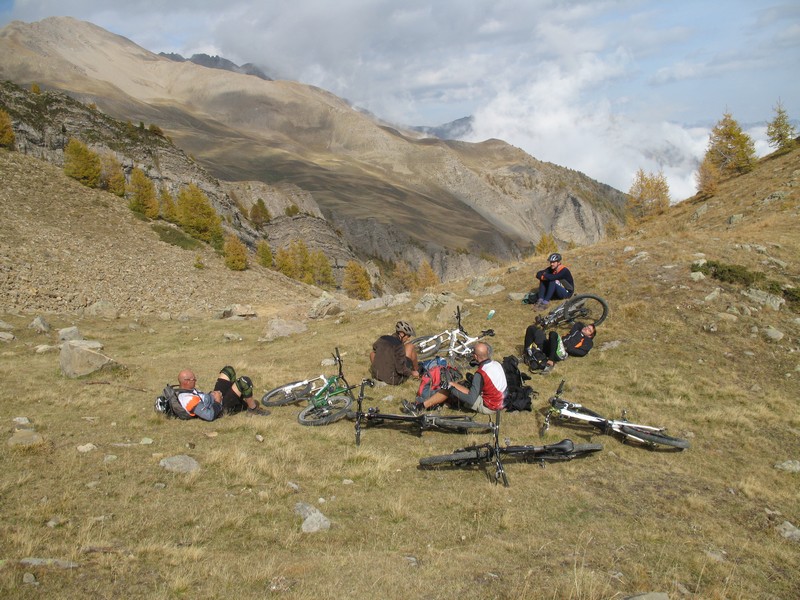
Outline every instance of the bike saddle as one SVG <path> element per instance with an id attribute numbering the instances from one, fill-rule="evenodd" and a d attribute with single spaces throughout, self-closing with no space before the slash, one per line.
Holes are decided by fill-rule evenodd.
<path id="1" fill-rule="evenodd" d="M 549 445 L 547 446 L 548 450 L 563 453 L 568 453 L 574 450 L 574 444 L 572 440 L 568 439 L 564 439 L 556 444 Z"/>

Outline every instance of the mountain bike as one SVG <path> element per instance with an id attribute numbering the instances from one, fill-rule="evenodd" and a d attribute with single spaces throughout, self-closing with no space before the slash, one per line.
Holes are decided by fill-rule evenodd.
<path id="1" fill-rule="evenodd" d="M 375 383 L 369 379 L 362 380 L 361 389 L 357 401 L 357 408 L 356 412 L 350 411 L 349 417 L 355 420 L 355 434 L 356 446 L 360 445 L 362 427 L 380 425 L 386 422 L 401 422 L 412 423 L 417 425 L 420 437 L 424 430 L 437 429 L 462 433 L 483 433 L 491 430 L 492 426 L 491 422 L 475 422 L 471 416 L 465 415 L 456 415 L 444 416 L 433 412 L 418 415 L 381 413 L 377 407 L 371 407 L 365 411 L 363 409 L 364 389 L 366 385 L 373 387 Z"/>
<path id="2" fill-rule="evenodd" d="M 500 413 L 496 413 L 496 421 L 493 425 L 493 442 L 476 445 L 456 450 L 451 454 L 426 457 L 421 458 L 419 462 L 421 468 L 448 466 L 454 467 L 479 466 L 494 463 L 493 481 L 496 485 L 501 480 L 506 488 L 509 484 L 502 457 L 526 463 L 537 463 L 543 468 L 547 462 L 567 461 L 586 456 L 603 449 L 601 444 L 575 444 L 568 438 L 557 443 L 539 446 L 533 445 L 511 445 L 506 438 L 504 447 L 499 444 Z"/>
<path id="3" fill-rule="evenodd" d="M 665 428 L 660 427 L 636 424 L 628 421 L 626 417 L 627 411 L 623 411 L 622 418 L 618 420 L 609 420 L 579 404 L 570 402 L 560 397 L 566 381 L 562 380 L 554 396 L 549 399 L 550 407 L 547 412 L 541 431 L 542 436 L 548 430 L 551 419 L 573 424 L 587 424 L 597 429 L 600 433 L 608 435 L 615 434 L 622 437 L 624 442 L 632 442 L 654 448 L 659 445 L 667 446 L 681 450 L 690 447 L 689 441 L 667 435 Z"/>
<path id="4" fill-rule="evenodd" d="M 552 310 L 545 316 L 536 316 L 535 321 L 542 328 L 556 327 L 563 324 L 570 324 L 577 321 L 598 326 L 607 318 L 609 310 L 607 303 L 603 298 L 593 294 L 582 294 L 574 296 Z"/>
<path id="5" fill-rule="evenodd" d="M 329 376 L 320 375 L 309 379 L 288 383 L 271 390 L 262 397 L 261 401 L 264 406 L 281 406 L 307 400 L 308 404 L 298 415 L 298 422 L 303 425 L 310 426 L 326 425 L 344 418 L 347 414 L 354 400 L 352 390 L 358 387 L 349 385 L 343 373 L 343 361 L 337 346 L 333 357 L 338 367 L 338 374 Z"/>
<path id="6" fill-rule="evenodd" d="M 451 360 L 463 362 L 468 361 L 475 343 L 485 337 L 490 337 L 496 335 L 493 329 L 484 330 L 476 337 L 471 337 L 462 326 L 460 306 L 457 306 L 455 316 L 457 325 L 455 329 L 448 330 L 432 335 L 417 337 L 410 342 L 415 346 L 419 360 L 434 356 L 444 348 L 444 352 Z"/>

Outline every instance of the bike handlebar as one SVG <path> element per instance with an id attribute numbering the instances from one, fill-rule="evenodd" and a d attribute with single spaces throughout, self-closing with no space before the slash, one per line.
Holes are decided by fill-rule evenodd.
<path id="1" fill-rule="evenodd" d="M 558 396 L 562 393 L 565 384 L 565 380 L 563 379 L 562 379 L 556 392 L 555 395 Z"/>

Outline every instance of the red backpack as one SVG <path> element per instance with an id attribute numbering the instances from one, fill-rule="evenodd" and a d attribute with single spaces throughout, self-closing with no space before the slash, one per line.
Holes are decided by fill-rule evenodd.
<path id="1" fill-rule="evenodd" d="M 429 365 L 425 366 L 420 378 L 420 383 L 416 398 L 417 402 L 422 402 L 430 397 L 440 389 L 443 376 L 450 382 L 462 380 L 462 375 L 456 368 L 449 365 L 442 359 L 433 359 L 437 361 Z"/>

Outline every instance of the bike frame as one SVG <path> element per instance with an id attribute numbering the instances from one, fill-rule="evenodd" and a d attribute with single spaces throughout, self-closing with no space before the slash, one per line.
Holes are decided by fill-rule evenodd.
<path id="1" fill-rule="evenodd" d="M 308 402 L 318 408 L 328 404 L 328 401 L 331 396 L 337 396 L 345 393 L 353 389 L 358 386 L 350 386 L 346 380 L 343 371 L 342 359 L 339 354 L 338 347 L 335 352 L 334 359 L 338 366 L 338 374 L 329 376 L 325 378 L 325 383 Z M 339 386 L 338 383 L 341 379 L 343 386 Z"/>
<path id="2" fill-rule="evenodd" d="M 472 346 L 484 337 L 490 337 L 495 335 L 494 330 L 490 329 L 482 331 L 478 336 L 474 337 L 469 335 L 464 328 L 461 321 L 461 315 L 460 306 L 457 306 L 456 315 L 457 327 L 453 329 L 444 331 L 432 337 L 440 337 L 443 342 L 447 341 L 447 347 L 446 352 L 449 358 L 462 357 L 467 357 L 471 355 L 473 350 Z M 440 348 L 439 352 L 443 351 Z"/>

